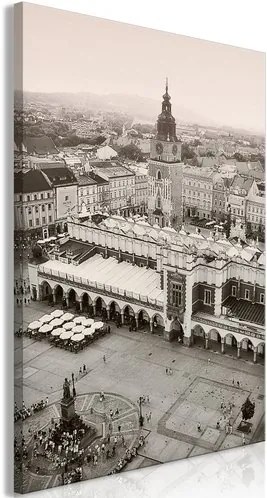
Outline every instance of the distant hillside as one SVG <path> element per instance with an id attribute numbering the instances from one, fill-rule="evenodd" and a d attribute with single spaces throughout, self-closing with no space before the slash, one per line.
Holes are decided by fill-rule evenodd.
<path id="1" fill-rule="evenodd" d="M 93 111 L 101 110 L 106 111 L 117 111 L 126 113 L 132 116 L 136 121 L 138 120 L 154 123 L 161 110 L 161 95 L 158 100 L 133 95 L 117 94 L 100 95 L 89 93 L 40 93 L 24 92 L 24 103 L 33 103 L 41 105 L 47 104 L 53 106 L 72 106 L 80 108 L 87 108 Z M 213 125 L 216 123 L 206 122 L 203 117 L 198 115 L 193 111 L 174 104 L 172 110 L 177 122 L 200 123 Z M 21 95 L 17 94 L 15 102 L 21 102 Z"/>

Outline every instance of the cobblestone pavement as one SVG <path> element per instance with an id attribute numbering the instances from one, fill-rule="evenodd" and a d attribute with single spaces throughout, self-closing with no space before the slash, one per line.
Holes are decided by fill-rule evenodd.
<path id="1" fill-rule="evenodd" d="M 125 442 L 126 448 L 132 448 L 136 443 L 141 431 L 139 427 L 138 412 L 137 406 L 125 398 L 114 393 L 105 393 L 105 398 L 102 402 L 98 393 L 88 393 L 77 397 L 75 401 L 75 407 L 76 413 L 80 415 L 83 421 L 89 425 L 98 428 L 96 437 L 89 444 L 85 444 L 85 456 L 88 452 L 90 447 L 93 453 L 95 444 L 101 445 L 104 441 L 104 437 L 99 432 L 99 427 L 105 419 L 107 426 L 111 423 L 111 436 L 109 445 L 106 445 L 106 449 L 112 450 L 114 443 L 114 437 L 118 437 L 118 443 L 116 447 L 116 455 L 107 459 L 105 455 L 100 454 L 96 467 L 91 463 L 83 465 L 83 478 L 86 479 L 107 475 L 112 469 L 116 467 L 118 461 L 125 453 L 125 448 L 122 444 L 121 435 L 123 435 Z M 52 461 L 40 457 L 37 459 L 27 459 L 28 471 L 24 467 L 23 474 L 23 493 L 33 491 L 61 484 L 62 478 L 62 470 L 56 468 Z M 23 435 L 30 454 L 33 443 L 33 433 L 41 429 L 46 431 L 51 423 L 52 418 L 57 422 L 60 418 L 60 401 L 49 405 L 43 410 L 26 419 L 23 424 Z M 21 423 L 15 423 L 15 434 L 19 442 L 20 439 Z M 111 419 L 107 420 L 104 414 L 109 414 L 110 410 L 114 411 L 118 409 L 119 413 Z M 21 477 L 17 468 L 16 476 L 18 485 L 21 481 Z M 35 472 L 38 465 L 40 469 L 38 474 Z M 61 457 L 64 458 L 64 450 Z"/>
<path id="2" fill-rule="evenodd" d="M 246 445 L 255 440 L 263 440 L 264 388 L 264 366 L 199 348 L 186 348 L 176 343 L 165 342 L 163 338 L 149 333 L 130 332 L 125 328 L 117 329 L 111 323 L 111 334 L 94 343 L 77 355 L 52 346 L 45 340 L 37 341 L 27 338 L 15 338 L 15 388 L 18 393 L 20 389 L 20 380 L 23 364 L 23 399 L 27 405 L 49 396 L 49 403 L 56 403 L 61 395 L 63 380 L 74 372 L 77 379 L 76 391 L 79 395 L 103 391 L 117 394 L 129 400 L 137 406 L 137 401 L 140 395 L 149 395 L 151 401 L 143 406 L 145 443 L 143 448 L 139 450 L 138 455 L 127 468 L 136 468 L 241 445 L 243 436 L 237 429 L 241 419 L 241 406 L 248 394 L 256 403 L 255 414 L 252 420 L 252 432 L 246 436 Z M 50 310 L 44 303 L 34 302 L 22 309 L 25 324 L 31 322 Z M 234 403 L 231 419 L 233 426 L 233 434 L 226 434 L 224 417 L 220 407 L 222 401 Z M 79 367 L 86 363 L 88 373 L 84 376 L 78 376 Z M 15 312 L 15 321 L 18 325 L 22 310 L 19 306 Z M 172 367 L 173 375 L 165 375 L 166 367 Z M 145 416 L 152 411 L 150 422 Z M 216 422 L 220 420 L 220 429 L 216 428 Z M 202 430 L 196 429 L 199 422 Z M 238 389 L 236 381 L 241 384 Z M 106 363 L 102 361 L 106 355 Z"/>

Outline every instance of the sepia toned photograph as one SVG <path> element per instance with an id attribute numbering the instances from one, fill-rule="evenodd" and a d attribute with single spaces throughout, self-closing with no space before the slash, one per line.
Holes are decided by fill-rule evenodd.
<path id="1" fill-rule="evenodd" d="M 17 493 L 28 493 L 264 441 L 265 287 L 265 57 L 264 53 L 22 2 L 15 6 L 14 180 L 14 380 L 14 486 Z"/>

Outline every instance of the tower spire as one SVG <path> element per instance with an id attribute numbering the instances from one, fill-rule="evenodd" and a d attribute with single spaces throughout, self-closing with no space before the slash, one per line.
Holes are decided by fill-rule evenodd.
<path id="1" fill-rule="evenodd" d="M 166 77 L 166 93 L 168 93 L 168 77 Z"/>

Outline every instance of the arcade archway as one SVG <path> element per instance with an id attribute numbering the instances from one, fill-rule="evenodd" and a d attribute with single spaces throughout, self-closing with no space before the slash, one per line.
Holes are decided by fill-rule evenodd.
<path id="1" fill-rule="evenodd" d="M 200 347 L 205 347 L 205 332 L 202 326 L 198 324 L 194 326 L 194 327 L 192 330 L 192 343 L 193 347 L 194 345 Z"/>

